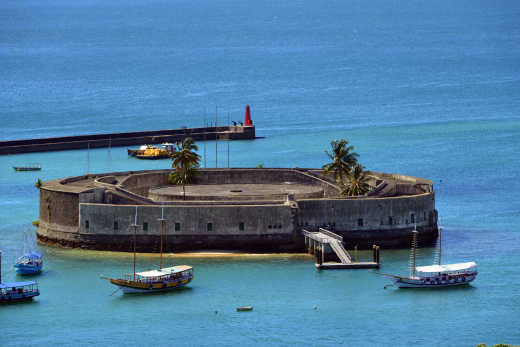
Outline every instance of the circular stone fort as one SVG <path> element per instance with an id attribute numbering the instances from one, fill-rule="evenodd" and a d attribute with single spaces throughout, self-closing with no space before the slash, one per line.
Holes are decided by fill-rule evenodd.
<path id="1" fill-rule="evenodd" d="M 316 231 L 322 227 L 342 236 L 347 248 L 366 248 L 376 244 L 386 248 L 409 247 L 412 229 L 416 226 L 421 244 L 430 244 L 437 238 L 437 215 L 432 181 L 401 175 L 371 172 L 369 182 L 371 189 L 366 195 L 354 197 L 341 197 L 339 188 L 318 169 L 283 168 L 269 169 L 259 168 L 243 169 L 198 169 L 195 184 L 183 186 L 172 185 L 167 181 L 170 170 L 136 171 L 86 175 L 44 182 L 40 189 L 40 215 L 37 237 L 40 242 L 67 247 L 117 251 L 133 251 L 135 231 L 137 252 L 159 252 L 162 237 L 164 252 L 211 250 L 229 250 L 249 252 L 305 252 L 303 230 Z M 161 229 L 161 219 L 166 219 Z"/>

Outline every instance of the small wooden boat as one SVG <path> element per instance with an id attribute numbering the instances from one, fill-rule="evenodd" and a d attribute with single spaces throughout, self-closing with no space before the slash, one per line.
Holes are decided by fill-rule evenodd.
<path id="1" fill-rule="evenodd" d="M 34 281 L 18 282 L 2 283 L 1 268 L 1 257 L 2 253 L 0 250 L 0 303 L 6 303 L 17 302 L 21 301 L 30 300 L 34 297 L 40 295 L 37 283 Z"/>
<path id="2" fill-rule="evenodd" d="M 243 306 L 241 307 L 237 307 L 236 310 L 238 312 L 248 311 L 252 311 L 253 309 L 253 307 L 251 306 Z"/>
<path id="3" fill-rule="evenodd" d="M 38 164 L 28 164 L 30 165 L 20 166 L 13 166 L 13 169 L 16 171 L 39 171 L 41 170 L 41 166 Z"/>
<path id="4" fill-rule="evenodd" d="M 43 263 L 42 255 L 38 252 L 31 252 L 25 254 L 17 259 L 16 263 L 14 266 L 18 274 L 25 275 L 31 275 L 39 273 L 42 271 Z"/>
<path id="5" fill-rule="evenodd" d="M 463 285 L 468 284 L 475 279 L 478 273 L 476 262 L 470 262 L 450 264 L 441 264 L 442 238 L 442 228 L 440 228 L 439 237 L 439 255 L 438 264 L 428 266 L 416 267 L 417 230 L 414 227 L 411 252 L 410 257 L 411 267 L 409 276 L 401 276 L 386 274 L 381 274 L 388 278 L 399 288 L 434 288 L 450 286 Z"/>
<path id="6" fill-rule="evenodd" d="M 134 269 L 133 274 L 129 274 L 125 275 L 121 278 L 111 278 L 101 277 L 109 280 L 113 284 L 119 287 L 125 293 L 148 293 L 172 290 L 183 286 L 191 282 L 193 278 L 193 267 L 186 265 L 181 265 L 164 268 L 162 266 L 162 238 L 165 220 L 164 217 L 164 208 L 162 208 L 162 216 L 159 220 L 161 224 L 160 241 L 160 262 L 158 270 L 151 270 L 143 272 L 136 272 L 136 244 L 137 214 L 137 206 L 134 224 L 132 226 L 134 230 Z"/>
<path id="7" fill-rule="evenodd" d="M 182 265 L 171 267 L 125 275 L 123 278 L 111 278 L 109 279 L 111 283 L 117 286 L 125 293 L 146 293 L 171 290 L 188 284 L 193 278 L 193 270 L 192 266 Z"/>

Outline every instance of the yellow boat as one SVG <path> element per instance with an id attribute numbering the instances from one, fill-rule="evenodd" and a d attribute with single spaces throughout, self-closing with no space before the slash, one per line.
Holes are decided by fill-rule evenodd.
<path id="1" fill-rule="evenodd" d="M 148 146 L 142 153 L 138 153 L 134 156 L 139 159 L 148 159 L 152 160 L 157 159 L 165 159 L 170 157 L 170 153 L 167 149 L 163 148 L 160 148 L 152 146 Z"/>

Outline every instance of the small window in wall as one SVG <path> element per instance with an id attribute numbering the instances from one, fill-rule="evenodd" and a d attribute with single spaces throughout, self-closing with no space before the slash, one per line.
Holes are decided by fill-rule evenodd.
<path id="1" fill-rule="evenodd" d="M 212 227 L 212 223 L 210 222 L 211 223 L 207 223 L 207 231 L 210 232 L 211 232 L 213 228 Z"/>
<path id="2" fill-rule="evenodd" d="M 415 223 L 415 216 L 412 212 L 411 216 L 410 220 L 411 218 L 411 223 Z"/>
<path id="3" fill-rule="evenodd" d="M 85 228 L 88 229 L 89 229 L 89 222 L 87 219 L 85 222 Z"/>
<path id="4" fill-rule="evenodd" d="M 363 220 L 364 219 L 360 218 L 358 220 L 358 226 L 363 226 Z"/>
<path id="5" fill-rule="evenodd" d="M 393 219 L 390 215 L 388 219 L 388 224 L 391 225 L 393 224 Z"/>
<path id="6" fill-rule="evenodd" d="M 114 221 L 114 227 L 113 225 L 114 229 L 114 230 L 118 230 L 119 229 L 118 226 L 118 222 L 116 221 Z"/>
<path id="7" fill-rule="evenodd" d="M 175 223 L 175 231 L 180 231 L 180 223 Z"/>
<path id="8" fill-rule="evenodd" d="M 272 229 L 272 225 L 268 225 L 268 229 Z"/>
<path id="9" fill-rule="evenodd" d="M 143 222 L 143 231 L 147 231 L 148 229 L 148 223 L 147 222 Z"/>
<path id="10" fill-rule="evenodd" d="M 239 231 L 244 231 L 244 224 L 245 223 L 241 222 L 239 224 Z"/>
<path id="11" fill-rule="evenodd" d="M 423 220 L 426 220 L 426 212 L 424 212 L 424 216 Z"/>

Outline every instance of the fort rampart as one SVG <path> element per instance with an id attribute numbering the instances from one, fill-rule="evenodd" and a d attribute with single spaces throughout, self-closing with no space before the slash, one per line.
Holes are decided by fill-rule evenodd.
<path id="1" fill-rule="evenodd" d="M 136 246 L 138 251 L 158 252 L 161 232 L 161 215 L 166 220 L 162 239 L 165 251 L 172 252 L 210 249 L 267 252 L 303 251 L 304 244 L 301 229 L 313 230 L 324 225 L 343 237 L 347 247 L 369 247 L 375 243 L 385 247 L 408 247 L 412 228 L 416 225 L 422 243 L 431 243 L 437 237 L 437 221 L 432 181 L 406 176 L 372 172 L 370 182 L 373 190 L 365 196 L 341 198 L 337 186 L 323 177 L 321 170 L 309 169 L 202 169 L 198 172 L 196 184 L 186 187 L 186 194 L 182 194 L 182 187 L 168 185 L 169 170 L 122 172 L 82 176 L 45 182 L 40 190 L 40 220 L 37 234 L 39 241 L 63 246 L 105 250 L 132 251 L 134 225 L 137 210 Z M 164 192 L 159 194 L 154 191 L 159 188 Z"/>

